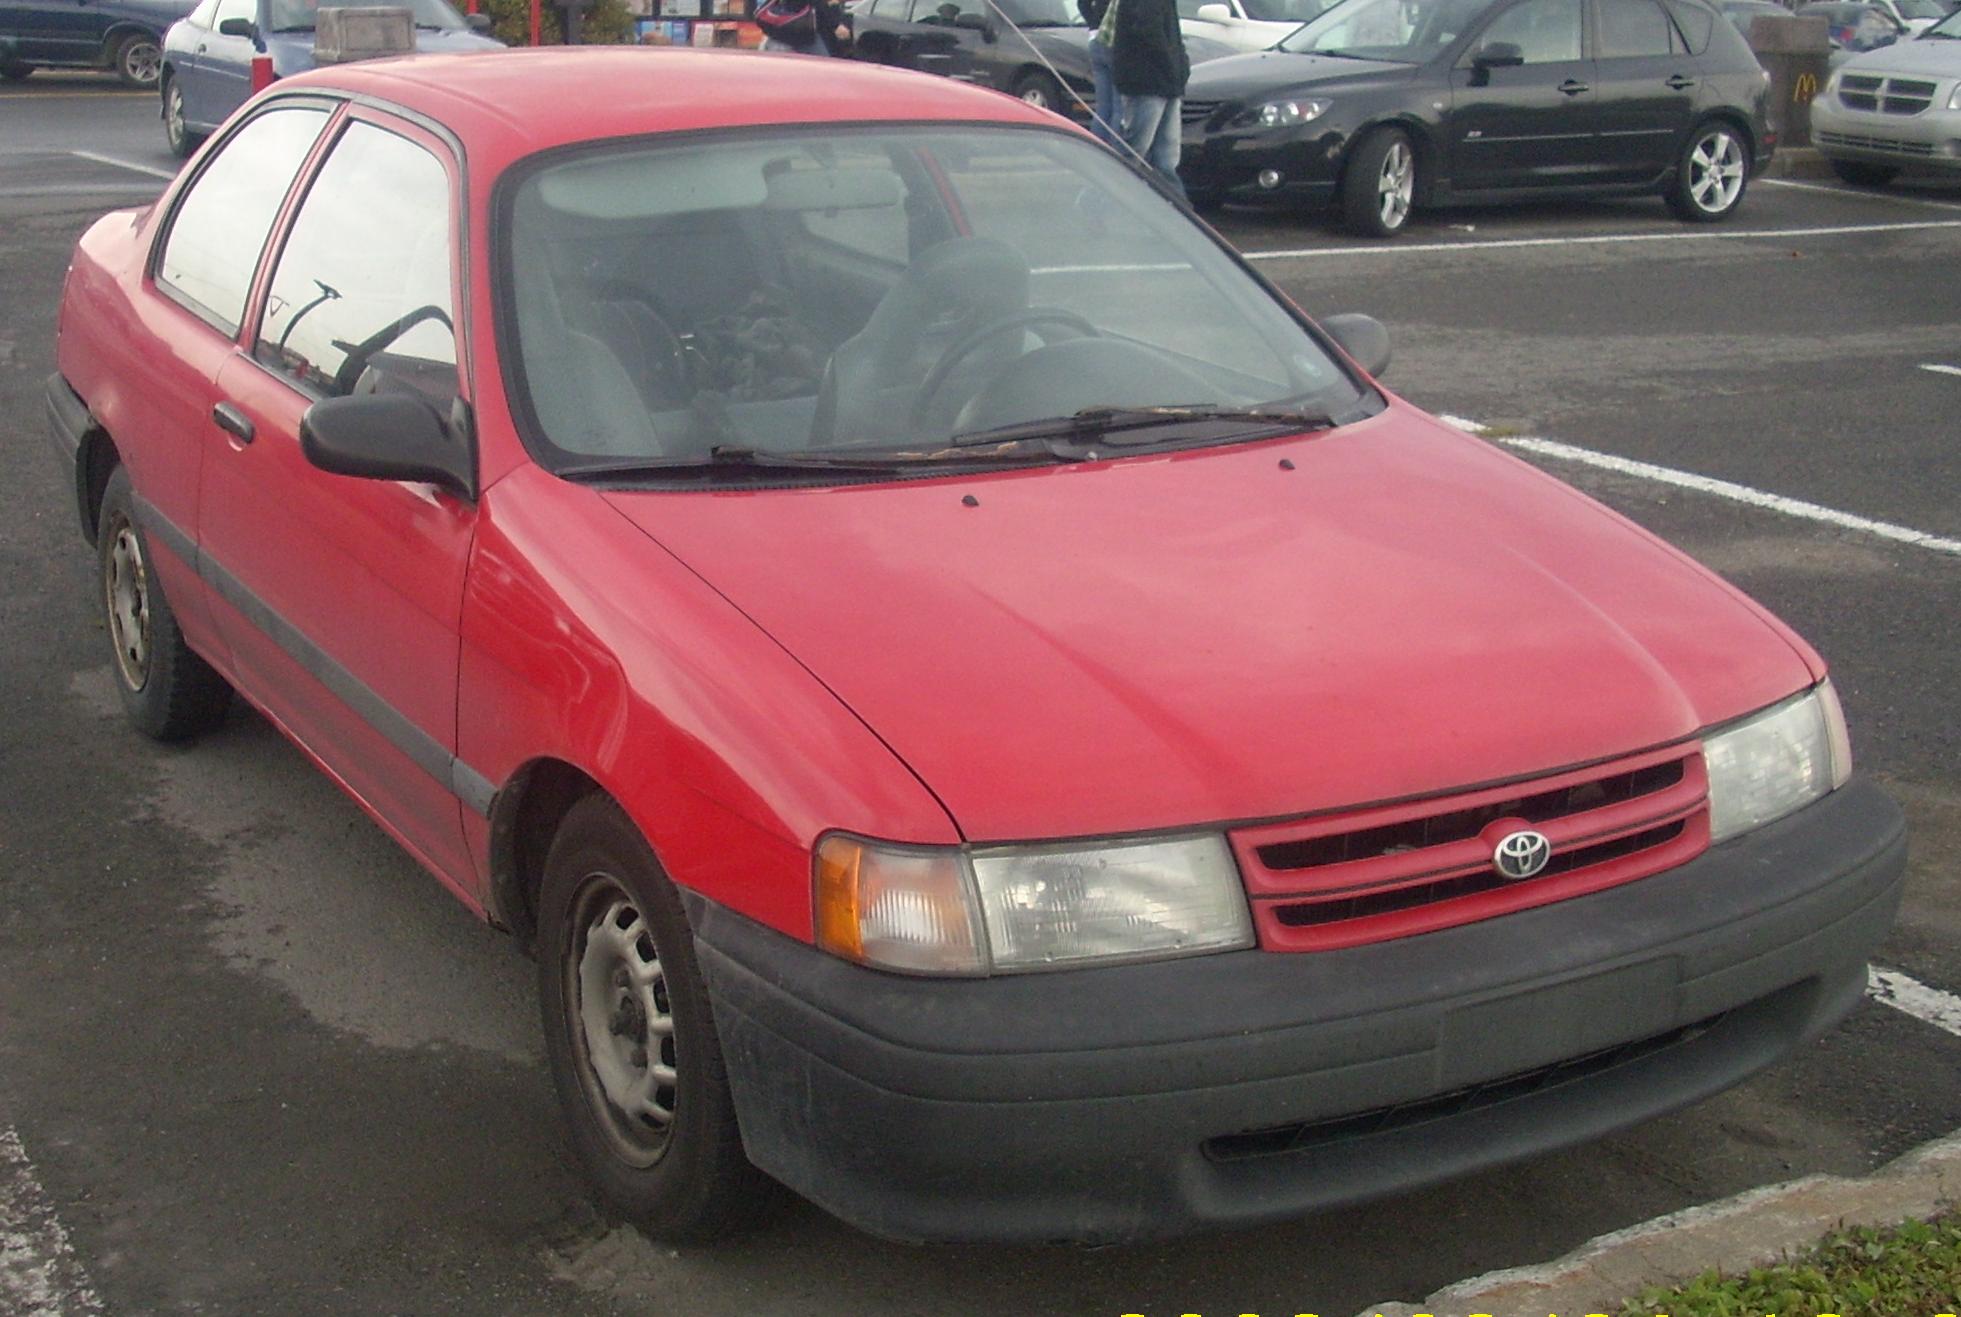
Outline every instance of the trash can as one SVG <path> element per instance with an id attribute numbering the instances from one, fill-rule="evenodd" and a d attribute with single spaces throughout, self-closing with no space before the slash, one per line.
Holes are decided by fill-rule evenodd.
<path id="1" fill-rule="evenodd" d="M 1832 51 L 1826 20 L 1818 16 L 1802 17 L 1794 16 L 1758 16 L 1751 24 L 1749 43 L 1770 77 L 1768 114 L 1780 147 L 1810 146 L 1810 104 L 1823 88 L 1829 74 L 1829 57 Z"/>

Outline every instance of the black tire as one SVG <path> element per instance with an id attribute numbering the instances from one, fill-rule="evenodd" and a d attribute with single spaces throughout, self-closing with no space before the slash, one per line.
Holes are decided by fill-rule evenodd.
<path id="1" fill-rule="evenodd" d="M 184 119 L 182 90 L 176 79 L 165 74 L 162 86 L 162 118 L 168 149 L 178 158 L 188 158 L 205 141 L 205 135 L 191 131 Z"/>
<path id="2" fill-rule="evenodd" d="M 228 707 L 232 691 L 223 678 L 187 646 L 155 572 L 149 542 L 134 518 L 132 488 L 126 470 L 118 466 L 107 484 L 98 522 L 98 587 L 117 688 L 127 715 L 136 728 L 154 740 L 185 740 L 220 724 Z"/>
<path id="3" fill-rule="evenodd" d="M 1683 221 L 1702 223 L 1720 222 L 1732 216 L 1741 204 L 1749 179 L 1750 154 L 1741 129 L 1724 120 L 1711 120 L 1695 127 L 1681 151 L 1674 176 L 1665 195 L 1670 209 Z"/>
<path id="4" fill-rule="evenodd" d="M 0 81 L 17 82 L 24 80 L 34 72 L 35 66 L 23 63 L 0 63 Z"/>
<path id="5" fill-rule="evenodd" d="M 612 799 L 595 793 L 568 810 L 549 848 L 538 905 L 538 965 L 543 1026 L 553 1080 L 575 1153 L 601 1195 L 653 1237 L 669 1240 L 704 1239 L 726 1233 L 755 1202 L 762 1179 L 744 1153 L 706 986 L 697 965 L 690 927 L 676 890 L 636 826 Z"/>
<path id="6" fill-rule="evenodd" d="M 130 33 L 115 44 L 110 67 L 125 85 L 141 89 L 149 89 L 157 86 L 161 70 L 162 50 L 157 38 L 147 33 Z"/>
<path id="7" fill-rule="evenodd" d="M 1027 70 L 1017 77 L 1011 91 L 1018 98 L 1032 105 L 1066 116 L 1069 99 L 1054 77 L 1042 70 Z"/>
<path id="8" fill-rule="evenodd" d="M 1863 187 L 1881 187 L 1891 182 L 1900 171 L 1896 167 L 1874 163 L 1833 159 L 1829 163 L 1834 173 L 1846 183 Z"/>
<path id="9" fill-rule="evenodd" d="M 1418 163 L 1414 145 L 1408 133 L 1397 127 L 1377 128 L 1352 149 L 1342 181 L 1340 199 L 1345 228 L 1362 236 L 1389 237 L 1399 234 L 1406 227 L 1418 193 Z"/>

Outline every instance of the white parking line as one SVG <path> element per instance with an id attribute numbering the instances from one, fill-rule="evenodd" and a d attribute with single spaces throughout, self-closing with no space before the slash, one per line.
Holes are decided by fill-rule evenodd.
<path id="1" fill-rule="evenodd" d="M 1758 239 L 1786 239 L 1961 228 L 1961 219 L 1756 230 L 1690 229 L 1650 233 L 1577 235 L 1573 236 L 1424 243 L 1389 242 L 1366 245 L 1241 252 L 1247 260 L 1281 260 L 1331 256 L 1380 255 L 1592 245 Z"/>
<path id="2" fill-rule="evenodd" d="M 69 150 L 67 154 L 90 161 L 149 175 L 158 178 L 168 180 L 176 178 L 175 171 L 162 169 L 141 163 L 128 161 L 95 152 L 80 150 Z"/>
<path id="3" fill-rule="evenodd" d="M 73 1252 L 65 1230 L 37 1179 L 15 1129 L 0 1125 L 0 1312 L 28 1317 L 71 1317 L 102 1312 L 101 1304 Z"/>
<path id="4" fill-rule="evenodd" d="M 1527 437 L 1489 436 L 1492 441 L 1518 450 L 1590 466 L 1690 490 L 1803 519 L 1820 522 L 1951 555 L 1961 556 L 1961 540 L 1951 539 L 1730 482 L 1546 439 Z M 1443 421 L 1473 434 L 1483 435 L 1484 429 L 1479 423 L 1452 416 L 1442 416 Z"/>
<path id="5" fill-rule="evenodd" d="M 1932 363 L 1924 363 L 1920 365 L 1920 369 L 1931 372 L 1957 376 L 1961 376 L 1961 367 L 1949 365 Z"/>
<path id="6" fill-rule="evenodd" d="M 1898 203 L 1953 211 L 1961 210 L 1961 204 L 1946 202 L 1888 191 L 1854 189 L 1787 179 L 1758 179 L 1753 182 L 1763 185 L 1817 192 L 1851 198 L 1893 201 Z"/>
<path id="7" fill-rule="evenodd" d="M 1869 969 L 1867 995 L 1878 1001 L 1940 1028 L 1953 1035 L 1961 1036 L 1961 997 L 1922 984 L 1901 972 L 1873 967 Z"/>

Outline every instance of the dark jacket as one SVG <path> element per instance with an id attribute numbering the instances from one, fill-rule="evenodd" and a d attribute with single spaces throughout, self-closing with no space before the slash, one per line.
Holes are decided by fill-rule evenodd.
<path id="1" fill-rule="evenodd" d="M 1182 38 L 1175 0 L 1118 0 L 1112 66 L 1115 85 L 1120 93 L 1133 96 L 1182 97 L 1191 69 Z"/>
<path id="2" fill-rule="evenodd" d="M 815 36 L 807 42 L 787 42 L 804 53 L 822 53 L 840 57 L 849 53 L 848 43 L 839 43 L 835 36 L 835 29 L 841 24 L 850 27 L 850 20 L 844 9 L 843 0 L 811 0 L 815 21 Z"/>
<path id="3" fill-rule="evenodd" d="M 1076 8 L 1093 34 L 1103 21 L 1110 0 L 1076 0 Z"/>

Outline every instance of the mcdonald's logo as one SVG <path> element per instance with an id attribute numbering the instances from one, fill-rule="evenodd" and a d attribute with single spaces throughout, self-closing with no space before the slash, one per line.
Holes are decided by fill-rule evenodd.
<path id="1" fill-rule="evenodd" d="M 1818 91 L 1818 84 L 1815 74 L 1807 72 L 1800 75 L 1794 83 L 1791 101 L 1795 104 L 1807 104 L 1812 101 Z"/>

